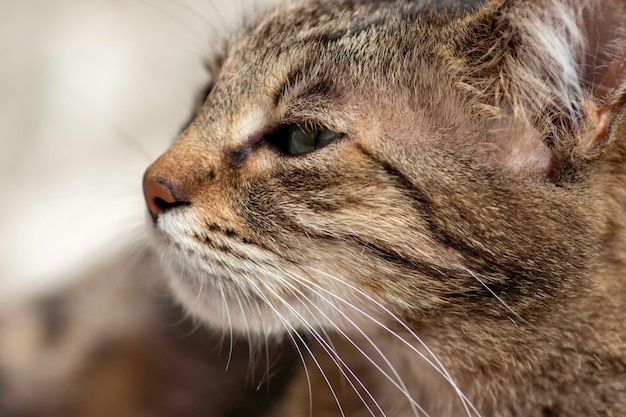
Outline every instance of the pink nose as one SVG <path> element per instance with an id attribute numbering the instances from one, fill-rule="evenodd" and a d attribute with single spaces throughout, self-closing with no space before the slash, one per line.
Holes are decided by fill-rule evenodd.
<path id="1" fill-rule="evenodd" d="M 169 186 L 151 178 L 146 174 L 143 179 L 143 190 L 146 203 L 150 214 L 154 221 L 161 214 L 171 209 L 179 206 L 189 204 L 185 201 L 178 200 L 175 196 L 174 190 Z"/>

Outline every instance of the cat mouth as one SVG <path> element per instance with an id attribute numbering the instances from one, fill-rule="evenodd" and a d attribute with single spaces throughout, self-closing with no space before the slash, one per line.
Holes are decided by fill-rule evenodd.
<path id="1" fill-rule="evenodd" d="M 283 335 L 313 328 L 351 327 L 347 312 L 341 312 L 331 295 L 324 292 L 331 292 L 332 285 L 323 285 L 311 275 L 305 275 L 306 267 L 290 261 L 252 241 L 244 241 L 244 237 L 214 225 L 210 231 L 193 232 L 178 223 L 170 222 L 159 222 L 156 229 L 156 245 L 167 271 L 167 281 L 175 296 L 190 313 L 215 329 L 260 335 Z"/>
<path id="2" fill-rule="evenodd" d="M 176 264 L 180 264 L 179 272 L 188 275 L 195 275 L 199 279 L 204 279 L 210 286 L 212 281 L 219 280 L 237 281 L 240 285 L 241 277 L 255 274 L 271 261 L 261 247 L 241 238 L 235 237 L 234 233 L 228 233 L 222 229 L 202 233 L 191 231 L 184 233 L 172 233 L 157 227 L 156 232 L 157 247 L 164 257 Z M 256 256 L 250 256 L 252 250 Z"/>
<path id="3" fill-rule="evenodd" d="M 248 331 L 263 328 L 265 332 L 267 326 L 250 318 L 241 319 L 248 314 L 247 310 L 267 309 L 269 304 L 289 306 L 299 303 L 295 294 L 283 291 L 280 283 L 284 282 L 284 278 L 280 276 L 280 265 L 283 261 L 278 255 L 234 231 L 214 224 L 208 225 L 200 231 L 191 229 L 180 222 L 165 218 L 158 221 L 154 230 L 154 244 L 166 266 L 168 282 L 184 305 L 191 306 L 190 311 L 204 320 L 211 316 L 208 320 L 212 325 L 226 329 L 232 326 Z M 217 308 L 230 310 L 227 315 L 232 322 L 237 316 L 246 324 L 237 327 L 232 323 L 226 323 L 224 312 L 216 313 Z M 213 317 L 222 317 L 216 324 Z M 277 327 L 272 323 L 271 329 Z M 275 296 L 281 300 L 276 302 Z"/>

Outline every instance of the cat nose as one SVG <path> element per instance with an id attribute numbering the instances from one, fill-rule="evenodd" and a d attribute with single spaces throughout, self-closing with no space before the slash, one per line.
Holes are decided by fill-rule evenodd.
<path id="1" fill-rule="evenodd" d="M 155 221 L 159 215 L 173 208 L 189 204 L 188 202 L 176 197 L 177 193 L 170 184 L 152 178 L 146 173 L 143 179 L 143 191 L 148 210 L 153 220 Z"/>

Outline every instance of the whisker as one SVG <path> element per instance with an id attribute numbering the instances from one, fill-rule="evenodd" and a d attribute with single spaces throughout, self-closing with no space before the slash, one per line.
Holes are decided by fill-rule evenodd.
<path id="1" fill-rule="evenodd" d="M 244 323 L 245 330 L 247 337 L 249 349 L 249 369 L 251 365 L 252 367 L 253 359 L 252 339 L 251 335 L 250 328 L 245 311 L 242 304 L 240 294 L 236 292 L 236 300 L 238 304 Z M 246 290 L 241 289 L 244 294 Z"/>
<path id="2" fill-rule="evenodd" d="M 189 315 L 194 323 L 194 326 L 186 333 L 180 336 L 181 339 L 184 339 L 190 336 L 200 329 L 203 325 L 203 323 L 194 317 Z M 204 290 L 204 280 L 198 279 L 199 284 L 200 286 L 196 297 L 189 311 L 193 311 L 195 307 L 201 298 Z M 181 270 L 180 275 L 181 277 L 185 275 L 184 266 Z"/>
<path id="3" fill-rule="evenodd" d="M 224 291 L 222 283 L 218 279 L 218 289 L 219 289 L 222 301 L 222 305 L 227 317 L 229 334 L 230 336 L 228 357 L 226 365 L 225 370 L 229 369 L 231 363 L 233 352 L 233 344 L 234 340 L 232 322 L 229 308 L 228 308 Z"/>
<path id="4" fill-rule="evenodd" d="M 202 21 L 211 32 L 211 36 L 216 36 L 220 33 L 214 25 L 220 23 L 224 21 L 223 16 L 219 15 L 217 21 L 212 21 L 205 15 L 195 8 L 189 4 L 184 4 L 181 2 L 174 0 L 167 0 L 171 3 L 191 13 L 191 14 Z M 214 1 L 209 1 L 208 3 L 214 6 Z M 213 7 L 217 13 L 219 12 L 217 8 Z"/>
<path id="5" fill-rule="evenodd" d="M 288 326 L 287 320 L 275 309 L 265 295 L 257 289 L 261 298 L 275 314 L 285 329 L 288 336 L 292 342 L 303 365 L 306 381 L 307 379 L 307 385 L 309 401 L 309 413 L 310 417 L 313 415 L 312 391 L 312 387 L 309 369 L 300 346 L 294 337 L 292 331 Z M 302 337 L 298 335 L 298 337 L 304 347 L 310 351 Z"/>
<path id="6" fill-rule="evenodd" d="M 206 47 L 206 43 L 199 41 L 205 39 L 204 35 L 193 28 L 189 23 L 172 13 L 168 11 L 165 7 L 161 6 L 154 2 L 151 2 L 147 0 L 138 0 L 148 6 L 154 10 L 161 13 L 169 18 L 187 31 L 193 38 L 183 39 L 182 41 L 186 44 L 191 43 L 195 46 L 202 50 Z M 198 51 L 192 51 L 197 55 Z"/>
<path id="7" fill-rule="evenodd" d="M 416 333 L 403 321 L 399 318 L 385 306 L 361 289 L 339 278 L 313 267 L 305 265 L 300 265 L 334 280 L 348 287 L 371 302 L 387 314 L 410 334 L 427 352 L 433 358 L 433 362 L 428 358 L 414 346 L 387 326 L 364 311 L 351 303 L 311 281 L 308 281 L 331 296 L 346 304 L 375 323 L 388 332 L 421 357 L 428 364 L 440 374 L 452 387 L 459 397 L 468 416 L 472 416 L 471 411 L 480 417 L 481 414 L 472 403 L 458 387 L 444 366 L 434 353 Z"/>
<path id="8" fill-rule="evenodd" d="M 170 325 L 170 327 L 175 327 L 179 326 L 189 320 L 195 321 L 195 319 L 188 308 L 184 308 L 180 311 L 182 311 L 182 317 L 178 320 Z M 172 270 L 171 263 L 172 265 L 173 261 L 166 257 L 165 257 L 163 253 L 159 254 L 160 261 L 162 265 L 170 265 L 168 269 Z M 175 276 L 175 282 L 180 282 L 183 278 L 183 272 L 178 272 Z"/>
<path id="9" fill-rule="evenodd" d="M 256 312 L 258 320 L 258 322 L 262 322 L 261 318 L 260 309 L 258 303 L 253 303 L 248 292 L 244 292 L 244 297 L 247 303 L 248 311 L 252 312 Z M 255 365 L 258 360 L 257 355 L 261 355 L 257 352 L 262 352 L 262 346 L 260 337 L 254 337 L 255 344 L 254 349 L 251 349 L 251 355 L 254 360 Z M 260 331 L 263 334 L 265 334 L 265 328 L 261 326 Z M 253 379 L 256 378 L 256 374 L 252 374 Z M 267 347 L 267 343 L 265 346 Z"/>
<path id="10" fill-rule="evenodd" d="M 395 368 L 380 349 L 376 343 L 346 314 L 329 300 L 304 282 L 298 281 L 310 290 L 333 308 L 359 332 L 372 346 L 380 356 L 391 371 L 395 378 L 393 378 L 378 364 L 355 342 L 321 309 L 312 303 L 313 307 L 321 313 L 327 321 L 350 343 L 384 376 L 408 399 L 414 414 L 417 416 L 419 415 L 418 410 L 428 417 L 430 417 L 428 413 L 412 398 L 407 388 L 399 374 Z M 292 278 L 298 279 L 296 276 Z"/>
<path id="11" fill-rule="evenodd" d="M 530 324 L 516 312 L 503 300 L 499 296 L 482 280 L 472 271 L 462 265 L 457 265 L 468 273 L 475 279 L 492 295 L 504 306 L 506 310 L 507 310 L 520 320 L 523 324 Z"/>
<path id="12" fill-rule="evenodd" d="M 367 394 L 377 407 L 383 416 L 387 416 L 384 412 L 372 394 L 347 364 L 340 356 L 313 326 L 309 324 L 306 320 L 297 310 L 270 288 L 266 286 L 268 290 L 272 292 L 274 296 L 294 314 L 298 317 L 300 321 L 318 342 L 339 370 L 371 415 L 375 417 L 375 414 L 360 392 L 343 369 L 345 368 L 359 385 Z M 308 307 L 294 291 L 289 287 L 291 286 L 285 280 L 280 281 L 287 286 L 287 288 L 301 303 L 311 314 L 312 312 Z M 306 298 L 302 292 L 295 288 L 293 289 Z M 321 323 L 316 319 L 318 325 L 322 328 Z"/>
<path id="13" fill-rule="evenodd" d="M 319 370 L 329 389 L 337 405 L 342 417 L 346 417 L 345 413 L 341 405 L 337 395 L 321 365 L 304 339 L 297 331 L 277 310 L 266 296 L 260 289 L 259 287 L 250 281 L 250 282 L 255 288 L 259 296 L 265 301 L 268 306 L 279 318 L 288 329 L 301 341 L 304 347 Z M 312 402 L 312 392 L 310 388 L 310 382 L 309 385 L 309 393 Z M 311 416 L 312 414 L 312 403 L 311 405 Z"/>
<path id="14" fill-rule="evenodd" d="M 214 22 L 210 21 L 204 14 L 199 11 L 195 9 L 199 16 L 203 16 L 204 21 L 211 25 L 211 30 L 213 34 L 218 35 L 225 32 L 228 33 L 230 28 L 223 22 L 227 22 L 228 19 L 224 15 L 220 9 L 215 5 L 218 4 L 214 1 L 209 1 L 203 3 L 209 8 L 212 13 L 218 17 Z M 214 27 L 212 26 L 219 23 L 220 27 Z M 241 16 L 243 14 L 238 12 L 237 16 Z"/>

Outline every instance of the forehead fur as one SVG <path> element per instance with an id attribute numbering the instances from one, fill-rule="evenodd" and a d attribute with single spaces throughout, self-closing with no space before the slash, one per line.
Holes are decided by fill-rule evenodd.
<path id="1" fill-rule="evenodd" d="M 394 0 L 381 2 L 363 1 L 328 1 L 288 4 L 252 22 L 231 44 L 220 79 L 221 100 L 236 96 L 247 104 L 256 99 L 270 114 L 284 97 L 292 106 L 301 105 L 296 118 L 274 113 L 273 123 L 304 123 L 325 112 L 325 103 L 353 106 L 349 112 L 358 117 L 386 119 L 388 125 L 401 125 L 408 131 L 415 131 L 415 122 L 428 123 L 430 131 L 463 131 L 452 141 L 458 148 L 488 143 L 506 154 L 495 158 L 517 166 L 517 161 L 531 160 L 530 171 L 553 177 L 553 157 L 545 146 L 554 149 L 566 159 L 571 159 L 567 150 L 577 146 L 576 138 L 586 137 L 585 101 L 589 99 L 588 91 L 599 88 L 593 82 L 585 84 L 586 79 L 602 79 L 598 74 L 580 75 L 589 70 L 588 62 L 601 69 L 607 67 L 608 58 L 596 52 L 600 47 L 591 35 L 589 49 L 583 51 L 586 20 L 599 12 L 587 1 L 577 6 L 569 1 L 545 0 L 534 2 L 497 0 L 485 1 L 415 1 Z M 227 107 L 243 108 L 228 101 L 211 106 L 217 112 Z M 507 138 L 514 136 L 521 145 L 512 150 Z M 328 112 L 327 119 L 342 120 L 341 114 Z M 502 136 L 497 142 L 485 137 L 493 132 Z M 605 18 L 608 27 L 615 26 L 614 18 Z M 326 127 L 344 130 L 330 122 Z M 560 162 L 566 168 L 576 162 Z M 524 153 L 522 160 L 516 156 L 520 151 Z"/>
<path id="2" fill-rule="evenodd" d="M 295 66 L 336 71 L 348 69 L 369 73 L 361 75 L 386 75 L 389 79 L 390 69 L 409 70 L 403 73 L 409 76 L 442 60 L 433 50 L 434 43 L 451 44 L 450 40 L 464 37 L 468 17 L 476 13 L 481 2 L 443 1 L 396 1 L 387 2 L 355 1 L 335 1 L 307 2 L 283 6 L 255 21 L 238 37 L 231 47 L 229 68 L 241 70 L 243 63 L 257 70 L 271 69 L 276 65 L 283 67 Z M 410 65 L 414 68 L 391 68 L 401 64 Z M 390 81 L 401 81 L 396 74 Z M 415 68 L 416 64 L 425 68 Z"/>
<path id="3" fill-rule="evenodd" d="M 461 86 L 462 75 L 467 70 L 453 53 L 465 38 L 469 25 L 480 16 L 482 1 L 400 1 L 394 0 L 381 7 L 380 2 L 364 1 L 323 1 L 286 5 L 254 21 L 232 42 L 221 73 L 220 88 L 235 88 L 239 96 L 262 97 L 265 104 L 274 105 L 286 96 L 292 102 L 306 102 L 305 106 L 312 115 L 319 114 L 325 102 L 341 103 L 341 97 L 351 96 L 345 101 L 367 107 L 366 112 L 376 107 L 379 113 L 420 112 L 420 119 L 433 119 L 446 126 L 456 125 L 457 114 L 469 105 L 467 93 Z"/>

